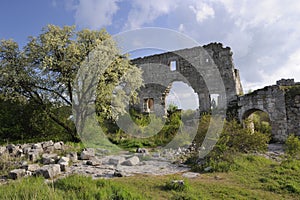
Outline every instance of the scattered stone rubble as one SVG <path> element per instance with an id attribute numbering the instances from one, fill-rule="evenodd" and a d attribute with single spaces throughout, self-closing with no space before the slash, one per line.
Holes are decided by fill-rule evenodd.
<path id="1" fill-rule="evenodd" d="M 4 182 L 8 179 L 18 179 L 27 176 L 42 176 L 48 179 L 54 179 L 74 174 L 90 175 L 94 178 L 111 178 L 116 177 L 131 176 L 135 174 L 142 174 L 163 175 L 189 171 L 188 167 L 182 164 L 179 165 L 174 163 L 176 159 L 188 153 L 191 149 L 190 147 L 186 148 L 180 148 L 176 150 L 166 149 L 159 152 L 153 152 L 149 153 L 147 149 L 143 148 L 138 148 L 135 153 L 123 152 L 116 155 L 107 155 L 109 151 L 104 149 L 98 149 L 88 148 L 84 149 L 80 152 L 70 152 L 69 147 L 62 142 L 54 142 L 50 140 L 45 142 L 30 144 L 23 144 L 19 145 L 9 144 L 5 146 L 0 146 L 0 156 L 6 156 L 14 158 L 18 158 L 16 169 L 10 171 L 7 176 L 0 178 L 0 183 Z"/>

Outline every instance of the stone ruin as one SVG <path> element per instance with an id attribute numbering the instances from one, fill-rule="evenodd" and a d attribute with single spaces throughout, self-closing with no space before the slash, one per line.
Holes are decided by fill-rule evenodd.
<path id="1" fill-rule="evenodd" d="M 262 89 L 259 89 L 249 94 L 243 95 L 242 85 L 240 79 L 239 71 L 234 66 L 232 57 L 233 53 L 229 47 L 224 48 L 221 43 L 212 43 L 201 47 L 197 47 L 169 52 L 133 59 L 132 62 L 142 69 L 145 85 L 141 90 L 139 94 L 140 102 L 135 108 L 145 113 L 154 112 L 157 114 L 162 115 L 166 113 L 166 96 L 169 94 L 173 81 L 180 81 L 189 85 L 198 96 L 200 113 L 205 112 L 211 112 L 212 95 L 217 96 L 217 102 L 213 102 L 220 107 L 222 103 L 225 103 L 227 108 L 227 116 L 235 118 L 242 122 L 246 118 L 256 111 L 265 111 L 269 116 L 272 129 L 272 142 L 284 142 L 289 134 L 294 134 L 300 136 L 300 89 L 293 89 L 293 93 L 291 96 L 289 88 L 293 87 L 295 88 L 300 87 L 300 83 L 295 83 L 293 79 L 284 79 L 277 81 L 276 85 L 268 86 Z M 225 93 L 222 93 L 218 88 L 220 83 L 214 79 L 214 71 L 210 69 L 212 62 L 216 65 L 224 85 Z M 210 88 L 206 87 L 210 84 Z"/>

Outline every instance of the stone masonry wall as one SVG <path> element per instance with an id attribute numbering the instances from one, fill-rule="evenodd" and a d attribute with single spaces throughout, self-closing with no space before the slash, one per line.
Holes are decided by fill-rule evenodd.
<path id="1" fill-rule="evenodd" d="M 229 47 L 224 48 L 221 43 L 212 43 L 201 47 L 197 47 L 159 54 L 135 59 L 131 61 L 143 70 L 143 78 L 145 83 L 145 87 L 141 89 L 140 96 L 140 107 L 142 111 L 144 107 L 143 105 L 146 98 L 153 98 L 155 111 L 162 113 L 165 106 L 165 100 L 173 81 L 181 81 L 191 86 L 198 95 L 199 101 L 199 108 L 200 112 L 206 112 L 210 110 L 210 94 L 218 94 L 220 99 L 227 104 L 231 101 L 237 99 L 237 95 L 242 93 L 242 87 L 240 81 L 238 69 L 235 69 L 232 60 L 232 53 Z M 219 89 L 221 84 L 224 83 L 225 93 L 223 94 Z M 215 74 L 220 72 L 221 80 L 215 80 Z M 171 62 L 175 63 L 175 69 L 172 70 L 170 66 Z M 213 65 L 217 68 L 212 67 Z"/>
<path id="2" fill-rule="evenodd" d="M 287 90 L 286 89 L 285 99 L 286 111 L 287 115 L 288 131 L 289 134 L 294 134 L 300 136 L 300 84 L 297 84 Z"/>
<path id="3" fill-rule="evenodd" d="M 249 94 L 239 97 L 238 102 L 239 109 L 238 112 L 239 120 L 242 121 L 256 111 L 259 110 L 263 111 L 269 114 L 272 130 L 272 140 L 275 142 L 284 142 L 288 134 L 287 127 L 288 127 L 287 120 L 287 116 L 285 104 L 285 91 L 281 90 L 279 86 L 275 85 L 273 86 L 268 86 L 262 89 L 257 90 Z"/>

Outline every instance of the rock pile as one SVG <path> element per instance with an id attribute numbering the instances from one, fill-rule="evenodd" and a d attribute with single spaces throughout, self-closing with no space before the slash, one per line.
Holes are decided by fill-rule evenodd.
<path id="1" fill-rule="evenodd" d="M 11 157 L 20 158 L 19 168 L 11 171 L 7 176 L 12 179 L 17 179 L 26 176 L 37 175 L 41 175 L 47 178 L 53 179 L 54 178 L 61 174 L 61 172 L 66 171 L 72 159 L 73 162 L 77 160 L 77 152 L 73 152 L 69 153 L 64 156 L 59 156 L 59 154 L 63 154 L 66 147 L 63 142 L 54 142 L 52 140 L 44 142 L 31 144 L 25 144 L 19 145 L 9 144 L 6 146 L 0 146 L 0 156 L 4 156 Z"/>
<path id="2" fill-rule="evenodd" d="M 177 157 L 185 154 L 188 150 L 184 148 L 176 150 L 169 149 L 161 152 L 153 152 L 149 153 L 147 149 L 141 148 L 137 148 L 136 153 L 122 152 L 117 155 L 107 155 L 108 150 L 100 149 L 86 148 L 79 152 L 73 152 L 68 149 L 71 149 L 62 142 L 47 141 L 41 143 L 17 145 L 10 144 L 4 147 L 0 147 L 0 156 L 5 155 L 12 157 L 20 158 L 17 167 L 13 170 L 11 170 L 7 177 L 13 179 L 17 179 L 26 176 L 42 176 L 48 179 L 54 179 L 58 177 L 67 176 L 71 174 L 75 174 L 90 175 L 94 178 L 107 178 L 129 176 L 136 174 L 146 174 L 159 175 L 170 174 L 187 171 L 190 169 L 185 166 L 179 166 L 171 162 Z"/>

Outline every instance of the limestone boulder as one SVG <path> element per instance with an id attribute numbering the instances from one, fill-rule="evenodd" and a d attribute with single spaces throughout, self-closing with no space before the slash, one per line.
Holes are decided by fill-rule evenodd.
<path id="1" fill-rule="evenodd" d="M 0 156 L 4 154 L 7 150 L 6 147 L 0 146 Z"/>
<path id="2" fill-rule="evenodd" d="M 54 143 L 51 139 L 50 141 L 43 142 L 42 144 L 42 148 L 46 149 L 45 148 L 55 145 L 54 144 Z"/>
<path id="3" fill-rule="evenodd" d="M 25 176 L 26 174 L 26 170 L 24 169 L 15 169 L 9 172 L 9 176 L 10 178 L 15 180 Z"/>
<path id="4" fill-rule="evenodd" d="M 77 162 L 78 161 L 78 157 L 77 152 L 71 152 L 66 156 L 69 157 L 72 162 Z"/>
<path id="5" fill-rule="evenodd" d="M 35 175 L 38 176 L 42 176 L 47 179 L 52 179 L 56 177 L 61 174 L 61 169 L 59 164 L 52 164 L 48 165 L 45 165 L 35 171 Z"/>
<path id="6" fill-rule="evenodd" d="M 121 165 L 130 166 L 134 166 L 138 164 L 139 164 L 140 161 L 138 157 L 136 156 L 132 156 L 134 157 L 131 157 L 121 163 Z"/>
<path id="7" fill-rule="evenodd" d="M 81 152 L 80 158 L 83 160 L 88 160 L 94 157 L 95 157 L 95 150 L 92 148 L 87 148 Z"/>
<path id="8" fill-rule="evenodd" d="M 27 167 L 27 171 L 34 172 L 40 168 L 41 167 L 37 164 L 29 164 Z"/>
<path id="9" fill-rule="evenodd" d="M 63 150 L 64 143 L 62 142 L 55 142 L 57 143 L 53 143 L 55 144 L 53 145 L 55 150 Z"/>
<path id="10" fill-rule="evenodd" d="M 125 158 L 123 157 L 112 157 L 114 158 L 110 158 L 108 161 L 109 164 L 114 165 L 118 165 L 124 162 L 125 160 Z"/>
<path id="11" fill-rule="evenodd" d="M 45 153 L 47 154 L 43 154 L 42 157 L 42 163 L 45 164 L 55 164 L 58 159 L 58 155 L 56 154 L 51 154 Z"/>

